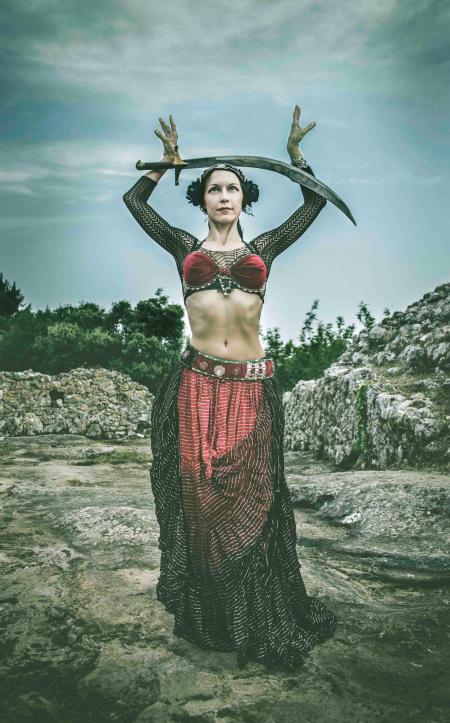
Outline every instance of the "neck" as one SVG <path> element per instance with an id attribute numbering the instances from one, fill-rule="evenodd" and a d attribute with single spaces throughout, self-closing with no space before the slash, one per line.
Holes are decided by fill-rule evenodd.
<path id="1" fill-rule="evenodd" d="M 217 223 L 213 221 L 210 221 L 210 226 L 208 234 L 205 240 L 215 244 L 218 246 L 234 246 L 243 242 L 237 229 L 237 220 L 230 223 Z"/>

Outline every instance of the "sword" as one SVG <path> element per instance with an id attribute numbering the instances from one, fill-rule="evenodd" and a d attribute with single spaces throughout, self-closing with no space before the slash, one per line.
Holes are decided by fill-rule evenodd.
<path id="1" fill-rule="evenodd" d="M 237 166 L 259 168 L 276 172 L 287 177 L 291 180 L 304 186 L 317 193 L 335 205 L 356 226 L 356 222 L 347 204 L 327 185 L 304 170 L 282 161 L 265 157 L 238 155 L 216 156 L 183 160 L 177 155 L 174 162 L 159 161 L 155 162 L 147 162 L 137 161 L 136 166 L 137 170 L 152 170 L 175 169 L 175 185 L 179 185 L 179 178 L 181 171 L 185 168 L 197 168 L 208 167 L 217 163 L 227 163 Z"/>

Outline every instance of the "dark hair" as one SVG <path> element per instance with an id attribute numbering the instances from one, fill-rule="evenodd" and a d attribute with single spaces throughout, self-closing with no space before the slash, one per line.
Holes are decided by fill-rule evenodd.
<path id="1" fill-rule="evenodd" d="M 190 183 L 187 189 L 186 196 L 187 200 L 195 206 L 200 206 L 201 210 L 206 214 L 206 208 L 204 204 L 204 195 L 206 187 L 206 181 L 210 174 L 216 170 L 227 170 L 233 172 L 239 179 L 243 194 L 242 211 L 253 216 L 251 209 L 252 204 L 258 200 L 259 196 L 259 188 L 255 183 L 245 177 L 243 173 L 238 169 L 228 164 L 218 164 L 207 169 L 201 176 L 201 177 Z M 238 219 L 237 227 L 239 234 L 243 239 L 242 228 Z"/>

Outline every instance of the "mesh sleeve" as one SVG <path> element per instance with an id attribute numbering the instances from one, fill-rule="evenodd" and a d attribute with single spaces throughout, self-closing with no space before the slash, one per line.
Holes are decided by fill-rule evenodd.
<path id="1" fill-rule="evenodd" d="M 251 245 L 255 248 L 257 253 L 262 257 L 269 272 L 272 263 L 274 259 L 298 239 L 308 228 L 319 214 L 321 210 L 327 203 L 326 199 L 310 189 L 300 184 L 304 200 L 304 203 L 281 225 L 258 236 L 252 240 Z M 311 175 L 315 175 L 309 165 L 305 170 Z"/>
<path id="2" fill-rule="evenodd" d="M 154 210 L 147 201 L 158 183 L 144 175 L 136 182 L 134 186 L 123 195 L 123 201 L 138 223 L 148 235 L 175 258 L 179 271 L 187 253 L 189 253 L 197 242 L 196 238 L 187 232 L 171 225 Z"/>

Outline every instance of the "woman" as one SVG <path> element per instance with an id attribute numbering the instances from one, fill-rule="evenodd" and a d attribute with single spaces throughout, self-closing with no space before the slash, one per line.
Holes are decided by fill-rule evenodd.
<path id="1" fill-rule="evenodd" d="M 210 167 L 188 187 L 187 198 L 208 216 L 209 233 L 203 241 L 167 223 L 147 202 L 165 170 L 146 173 L 124 196 L 124 202 L 143 229 L 175 257 L 192 334 L 191 341 L 157 391 L 152 409 L 151 445 L 153 454 L 151 480 L 160 532 L 161 564 L 156 596 L 175 617 L 174 633 L 202 647 L 225 651 L 236 651 L 240 668 L 250 659 L 272 666 L 293 667 L 314 645 L 332 634 L 337 617 L 320 602 L 306 593 L 296 552 L 296 531 L 293 509 L 284 475 L 283 456 L 284 414 L 279 389 L 275 380 L 273 360 L 265 356 L 257 331 L 271 262 L 306 231 L 327 201 L 302 185 L 304 203 L 284 224 L 245 243 L 238 217 L 258 199 L 259 190 L 239 169 L 224 163 Z M 300 140 L 316 123 L 300 128 L 300 108 L 296 104 L 287 147 L 293 164 L 313 173 L 298 149 Z M 163 131 L 154 130 L 164 145 L 163 161 L 172 161 L 178 152 L 178 132 L 171 115 L 169 124 L 159 118 Z"/>

